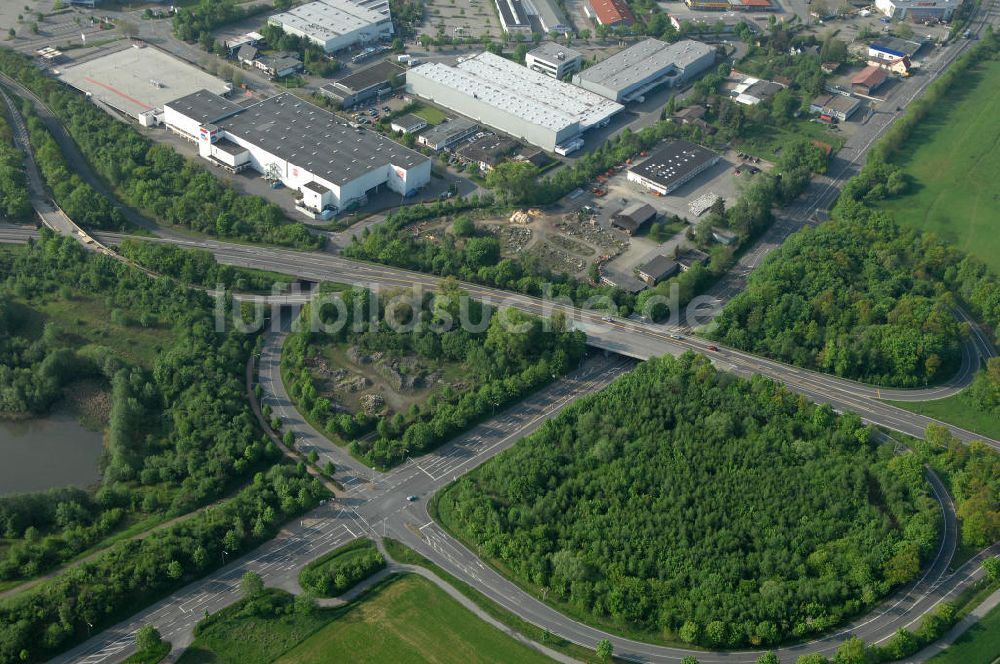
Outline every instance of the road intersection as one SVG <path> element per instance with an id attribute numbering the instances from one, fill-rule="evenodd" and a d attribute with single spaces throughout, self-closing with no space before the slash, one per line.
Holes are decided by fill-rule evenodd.
<path id="1" fill-rule="evenodd" d="M 886 390 L 813 372 L 727 348 L 711 351 L 708 342 L 687 335 L 683 328 L 640 323 L 473 284 L 461 285 L 472 296 L 498 306 L 511 306 L 542 315 L 563 312 L 588 335 L 588 344 L 618 355 L 590 357 L 581 368 L 432 453 L 406 463 L 390 473 L 376 473 L 360 464 L 309 426 L 291 405 L 278 371 L 282 334 L 271 335 L 262 354 L 259 375 L 267 402 L 297 436 L 297 446 L 334 462 L 345 495 L 320 507 L 257 550 L 96 636 L 52 661 L 97 663 L 121 661 L 134 647 L 134 630 L 150 622 L 179 647 L 190 642 L 194 626 L 206 611 L 215 612 L 238 599 L 238 580 L 246 570 L 258 571 L 269 585 L 297 590 L 297 573 L 305 563 L 359 536 L 388 536 L 401 540 L 517 616 L 591 649 L 602 637 L 612 640 L 617 655 L 638 661 L 673 662 L 693 653 L 705 664 L 754 662 L 757 652 L 696 653 L 623 639 L 573 621 L 504 578 L 429 518 L 426 500 L 438 489 L 524 437 L 575 399 L 604 387 L 631 366 L 631 360 L 691 350 L 705 353 L 721 368 L 746 376 L 763 374 L 787 384 L 788 388 L 843 411 L 853 411 L 869 422 L 918 437 L 932 420 L 885 404 L 880 399 L 917 401 L 951 396 L 967 385 L 982 358 L 996 353 L 984 333 L 975 328 L 958 376 L 944 385 L 922 390 Z M 857 635 L 871 642 L 885 642 L 899 627 L 912 626 L 938 603 L 951 598 L 980 576 L 979 561 L 1000 551 L 1000 544 L 983 551 L 954 573 L 947 570 L 955 547 L 955 511 L 939 482 L 932 476 L 931 485 L 942 505 L 944 526 L 938 554 L 921 579 L 905 588 L 871 614 L 820 639 L 780 650 L 787 658 L 808 652 L 831 653 L 847 635 Z M 210 250 L 220 263 L 282 271 L 315 281 L 333 281 L 375 288 L 435 288 L 437 277 L 333 256 L 189 238 L 172 233 L 158 240 Z M 865 144 L 846 148 L 856 153 L 834 173 L 812 184 L 806 194 L 783 214 L 758 245 L 745 254 L 728 279 L 721 281 L 713 295 L 722 302 L 740 290 L 747 274 L 791 232 L 818 221 L 818 211 L 828 208 L 842 183 L 860 167 L 864 154 L 896 115 L 873 116 Z M 925 79 L 899 90 L 901 107 L 913 98 L 968 46 L 962 42 L 938 56 Z M 66 230 L 52 206 L 39 187 L 37 169 L 29 169 L 33 202 L 45 223 Z M 0 241 L 24 241 L 35 234 L 30 228 L 0 227 Z M 965 441 L 984 437 L 950 426 L 954 434 Z M 112 244 L 123 236 L 105 233 L 96 239 Z M 982 22 L 992 16 L 992 2 L 982 8 Z M 77 170 L 90 171 L 85 163 L 72 163 Z M 985 441 L 1000 450 L 999 441 Z"/>

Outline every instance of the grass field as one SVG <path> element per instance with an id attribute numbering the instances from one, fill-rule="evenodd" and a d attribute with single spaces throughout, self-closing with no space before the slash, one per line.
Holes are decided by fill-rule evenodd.
<path id="1" fill-rule="evenodd" d="M 179 664 L 213 664 L 220 663 L 243 664 L 268 664 L 308 637 L 343 610 L 315 611 L 308 615 L 296 614 L 264 617 L 241 615 L 243 601 L 219 612 L 199 623 L 194 641 L 179 660 Z M 276 602 L 291 602 L 290 596 L 283 591 L 269 589 L 265 592 L 274 595 Z"/>
<path id="2" fill-rule="evenodd" d="M 894 159 L 911 179 L 911 191 L 902 197 L 880 203 L 880 207 L 892 213 L 898 223 L 934 233 L 984 261 L 996 272 L 1000 272 L 1000 216 L 996 213 L 1000 202 L 1000 181 L 995 175 L 1000 172 L 1000 124 L 996 121 L 1000 110 L 1000 61 L 987 61 L 974 68 L 967 79 L 918 126 L 902 152 Z"/>
<path id="3" fill-rule="evenodd" d="M 982 620 L 967 631 L 946 650 L 928 661 L 931 664 L 990 664 L 1000 658 L 1000 607 L 996 607 L 986 614 Z"/>
<path id="4" fill-rule="evenodd" d="M 424 119 L 431 125 L 438 125 L 445 121 L 447 117 L 444 112 L 434 107 L 428 106 L 420 103 L 412 112 L 415 115 Z"/>
<path id="5" fill-rule="evenodd" d="M 444 664 L 506 663 L 531 664 L 551 661 L 539 653 L 517 642 L 475 617 L 429 581 L 419 576 L 404 576 L 382 586 L 365 601 L 318 631 L 278 660 L 282 664 L 324 664 L 333 660 L 336 654 L 350 653 L 350 660 L 355 663 L 399 664 L 429 662 Z"/>
<path id="6" fill-rule="evenodd" d="M 538 643 L 543 643 L 548 647 L 584 664 L 600 664 L 595 652 L 548 632 L 508 611 L 483 595 L 476 589 L 447 572 L 397 540 L 386 537 L 383 541 L 386 551 L 393 560 L 399 563 L 415 565 L 423 567 L 448 583 L 494 619 L 520 634 Z"/>
<path id="7" fill-rule="evenodd" d="M 799 139 L 814 140 L 830 145 L 835 153 L 843 146 L 845 139 L 836 132 L 832 131 L 824 125 L 806 120 L 793 120 L 781 127 L 770 125 L 751 126 L 747 129 L 744 137 L 738 146 L 740 150 L 772 162 L 777 161 L 782 146 Z"/>
<path id="8" fill-rule="evenodd" d="M 964 393 L 959 394 L 943 399 L 920 402 L 888 402 L 893 405 L 911 412 L 934 418 L 994 439 L 1000 440 L 1000 422 L 993 416 L 972 407 L 966 400 Z"/>
<path id="9" fill-rule="evenodd" d="M 171 334 L 169 321 L 160 321 L 154 326 L 145 328 L 136 323 L 128 325 L 112 322 L 112 311 L 102 299 L 76 293 L 67 299 L 61 296 L 48 295 L 34 299 L 29 303 L 12 301 L 21 324 L 17 334 L 30 338 L 38 338 L 47 322 L 53 322 L 60 328 L 64 336 L 73 341 L 76 347 L 93 344 L 109 347 L 129 362 L 150 368 L 161 348 L 168 344 Z M 128 319 L 136 320 L 141 312 L 125 311 Z"/>
<path id="10" fill-rule="evenodd" d="M 551 660 L 480 620 L 432 583 L 416 575 L 394 576 L 374 587 L 355 602 L 344 607 L 266 617 L 241 615 L 242 602 L 230 607 L 204 621 L 199 627 L 195 641 L 180 659 L 180 664 L 263 664 L 274 662 L 301 664 L 336 662 L 395 664 L 430 662 L 441 664 L 540 664 Z M 279 603 L 291 601 L 284 591 L 268 590 Z"/>

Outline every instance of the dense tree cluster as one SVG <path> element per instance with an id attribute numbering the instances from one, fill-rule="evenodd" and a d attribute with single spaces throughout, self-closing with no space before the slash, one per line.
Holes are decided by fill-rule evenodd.
<path id="1" fill-rule="evenodd" d="M 1000 454 L 983 443 L 975 440 L 971 445 L 966 445 L 954 437 L 947 428 L 941 425 L 931 424 L 926 431 L 925 440 L 913 443 L 924 459 L 940 472 L 945 478 L 956 504 L 956 513 L 961 522 L 961 535 L 963 543 L 977 547 L 983 547 L 1000 540 Z"/>
<path id="2" fill-rule="evenodd" d="M 361 539 L 351 544 L 341 547 L 310 563 L 302 571 L 299 577 L 300 583 L 305 590 L 321 597 L 331 597 L 340 595 L 361 581 L 371 576 L 387 566 L 385 560 L 371 540 Z"/>
<path id="3" fill-rule="evenodd" d="M 30 576 L 74 555 L 100 537 L 121 517 L 121 511 L 178 515 L 221 495 L 239 480 L 277 458 L 280 452 L 260 435 L 247 404 L 243 382 L 244 367 L 255 340 L 232 329 L 216 332 L 209 297 L 166 279 L 154 279 L 105 256 L 91 256 L 71 238 L 61 238 L 44 231 L 41 241 L 0 255 L 0 291 L 22 300 L 41 300 L 62 292 L 69 284 L 87 295 L 102 297 L 110 309 L 142 312 L 139 317 L 173 322 L 171 339 L 150 368 L 130 367 L 107 347 L 89 346 L 69 352 L 52 326 L 35 342 L 25 345 L 16 335 L 4 336 L 5 345 L 20 344 L 19 362 L 45 352 L 56 359 L 40 359 L 28 378 L 45 386 L 48 404 L 58 389 L 48 383 L 52 375 L 56 386 L 81 375 L 96 375 L 111 381 L 112 401 L 103 483 L 91 503 L 65 500 L 64 515 L 26 522 L 23 510 L 15 510 L 16 518 L 3 518 L 4 536 L 22 539 L 4 552 L 8 562 L 0 565 L 1 577 Z M 1 505 L 25 499 L 10 497 L 0 500 Z"/>
<path id="4" fill-rule="evenodd" d="M 585 334 L 567 330 L 564 320 L 557 318 L 547 322 L 514 309 L 492 310 L 468 299 L 453 280 L 446 280 L 438 291 L 425 297 L 414 307 L 405 304 L 405 312 L 391 302 L 393 293 L 372 302 L 370 292 L 359 288 L 342 293 L 347 318 L 335 333 L 322 334 L 311 331 L 309 324 L 286 340 L 281 363 L 290 380 L 289 391 L 299 408 L 313 420 L 324 423 L 327 431 L 351 441 L 351 450 L 379 468 L 391 466 L 438 446 L 496 410 L 518 400 L 578 365 L 585 351 Z M 369 353 L 377 351 L 395 357 L 412 354 L 431 360 L 462 363 L 473 386 L 462 394 L 446 389 L 431 398 L 426 407 L 380 420 L 363 414 L 335 413 L 329 401 L 319 396 L 316 379 L 306 361 L 317 354 L 320 344 L 347 342 Z M 328 304 L 329 311 L 317 311 L 315 317 L 328 325 L 333 323 L 338 309 Z M 386 305 L 392 305 L 393 318 L 409 327 L 404 331 L 395 331 L 386 316 Z M 469 303 L 465 318 L 478 329 L 467 329 L 463 324 L 462 301 Z M 315 316 L 308 307 L 303 312 L 304 322 Z M 374 426 L 377 435 L 360 438 Z"/>
<path id="5" fill-rule="evenodd" d="M 329 77 L 336 73 L 341 67 L 338 61 L 326 55 L 323 48 L 313 43 L 307 38 L 287 33 L 278 25 L 266 24 L 260 28 L 260 32 L 269 48 L 282 52 L 293 52 L 298 54 L 302 61 L 306 71 L 315 76 Z"/>
<path id="6" fill-rule="evenodd" d="M 173 32 L 178 38 L 191 43 L 202 40 L 204 34 L 211 40 L 211 33 L 218 28 L 270 10 L 270 6 L 265 3 L 247 6 L 239 4 L 234 0 L 200 0 L 199 4 L 186 7 L 178 7 L 172 21 Z"/>
<path id="7" fill-rule="evenodd" d="M 0 301 L 0 419 L 43 413 L 60 397 L 63 385 L 70 381 L 94 372 L 92 365 L 72 349 L 56 325 L 48 324 L 39 338 L 33 340 L 21 335 L 19 321 L 12 303 Z"/>
<path id="8" fill-rule="evenodd" d="M 600 393 L 576 403 L 523 442 L 458 481 L 438 501 L 438 514 L 447 527 L 508 570 L 516 579 L 571 607 L 574 612 L 712 647 L 760 645 L 819 632 L 868 607 L 918 573 L 922 558 L 936 550 L 939 515 L 920 474 L 896 472 L 890 446 L 877 447 L 857 416 L 836 416 L 828 406 L 817 406 L 760 376 L 747 381 L 716 371 L 704 356 L 653 359 Z"/>
<path id="9" fill-rule="evenodd" d="M 3 114 L 0 112 L 0 219 L 13 221 L 27 219 L 31 214 L 31 207 L 28 195 L 26 178 L 23 165 L 24 156 L 22 152 L 15 147 L 11 128 Z"/>
<path id="10" fill-rule="evenodd" d="M 751 276 L 748 289 L 732 300 L 723 312 L 712 336 L 734 346 L 839 375 L 888 385 L 920 386 L 947 378 L 959 363 L 964 331 L 952 311 L 957 300 L 993 329 L 1000 329 L 1000 283 L 980 260 L 965 254 L 933 235 L 902 229 L 870 204 L 905 190 L 906 182 L 900 168 L 889 161 L 911 134 L 918 122 L 979 58 L 992 54 L 999 48 L 991 31 L 981 42 L 928 88 L 928 92 L 888 133 L 872 151 L 863 170 L 846 184 L 833 212 L 833 220 L 814 230 L 804 230 L 792 237 Z M 981 406 L 989 402 L 988 376 L 975 383 Z"/>
<path id="11" fill-rule="evenodd" d="M 119 122 L 87 100 L 43 73 L 26 57 L 6 49 L 0 49 L 0 69 L 37 94 L 59 118 L 94 169 L 120 193 L 126 203 L 159 220 L 208 234 L 303 248 L 315 248 L 322 245 L 322 238 L 312 235 L 303 224 L 289 222 L 279 207 L 258 196 L 242 195 L 216 178 L 204 168 L 165 145 L 156 144 L 133 128 Z M 90 199 L 91 205 L 101 205 L 98 197 Z M 61 185 L 50 180 L 53 189 Z"/>
<path id="12" fill-rule="evenodd" d="M 184 283 L 214 288 L 219 285 L 241 292 L 270 292 L 274 287 L 283 288 L 295 280 L 290 276 L 219 264 L 211 252 L 199 249 L 186 249 L 170 244 L 127 239 L 118 246 L 119 253 L 130 260 L 161 275 L 172 277 Z"/>
<path id="13" fill-rule="evenodd" d="M 127 223 L 120 211 L 104 196 L 100 194 L 71 170 L 55 140 L 28 103 L 23 103 L 22 111 L 39 170 L 57 205 L 75 222 L 88 229 L 109 229 L 116 230 L 124 228 Z"/>
<path id="14" fill-rule="evenodd" d="M 922 386 L 949 377 L 961 361 L 962 329 L 951 308 L 952 301 L 944 291 L 944 271 L 955 268 L 950 254 L 937 241 L 873 216 L 866 223 L 837 220 L 793 235 L 751 276 L 746 290 L 732 300 L 718 318 L 713 337 L 738 348 L 774 357 L 802 366 L 883 385 Z"/>
<path id="15" fill-rule="evenodd" d="M 41 661 L 87 637 L 92 628 L 99 630 L 120 619 L 122 610 L 145 606 L 220 566 L 226 556 L 231 560 L 254 548 L 275 535 L 284 521 L 314 506 L 325 494 L 322 484 L 308 475 L 304 467 L 276 465 L 265 473 L 258 473 L 251 484 L 233 498 L 206 512 L 144 538 L 121 542 L 99 557 L 0 603 L 0 663 Z"/>
<path id="16" fill-rule="evenodd" d="M 989 359 L 985 368 L 977 373 L 967 392 L 967 398 L 976 410 L 993 415 L 1000 419 L 1000 358 L 993 357 Z"/>

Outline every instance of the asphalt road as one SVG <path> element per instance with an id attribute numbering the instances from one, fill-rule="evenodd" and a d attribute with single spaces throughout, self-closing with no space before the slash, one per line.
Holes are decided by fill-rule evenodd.
<path id="1" fill-rule="evenodd" d="M 994 352 L 983 335 L 981 344 L 969 345 L 969 352 L 978 354 L 967 358 L 959 375 L 944 384 L 926 389 L 904 390 L 884 389 L 811 371 L 721 346 L 715 352 L 708 349 L 716 344 L 683 333 L 681 329 L 607 317 L 598 312 L 582 310 L 567 303 L 549 302 L 533 297 L 462 282 L 461 287 L 475 298 L 496 306 L 507 306 L 546 316 L 560 312 L 587 334 L 588 345 L 641 360 L 665 354 L 677 354 L 690 350 L 707 354 L 719 368 L 747 376 L 761 374 L 782 382 L 791 389 L 819 402 L 829 403 L 838 410 L 855 412 L 869 422 L 911 435 L 922 436 L 927 425 L 938 421 L 885 404 L 881 399 L 917 401 L 943 398 L 957 393 L 969 383 L 982 358 Z M 329 254 L 311 253 L 198 239 L 168 239 L 172 243 L 211 251 L 222 264 L 274 270 L 313 280 L 345 283 L 376 289 L 433 289 L 441 281 L 438 277 L 385 266 L 360 262 Z M 1000 442 L 948 424 L 954 434 L 964 441 L 980 439 L 1000 450 Z M 99 239 L 112 244 L 124 237 L 116 234 L 98 234 Z"/>
<path id="2" fill-rule="evenodd" d="M 519 617 L 590 649 L 602 638 L 611 639 L 618 656 L 644 662 L 676 662 L 688 654 L 696 654 L 704 664 L 755 662 L 759 652 L 704 653 L 658 646 L 616 637 L 576 622 L 527 593 L 483 563 L 478 556 L 442 530 L 427 514 L 427 501 L 438 489 L 515 443 L 580 396 L 600 389 L 632 366 L 627 359 L 599 355 L 587 359 L 582 368 L 429 455 L 414 459 L 387 474 L 368 470 L 310 428 L 293 409 L 281 383 L 277 362 L 284 333 L 272 334 L 261 355 L 260 383 L 265 390 L 265 402 L 285 416 L 284 427 L 296 433 L 297 446 L 307 445 L 338 465 L 337 478 L 347 490 L 336 502 L 323 506 L 259 550 L 135 617 L 99 635 L 55 661 L 97 663 L 119 661 L 132 651 L 132 634 L 140 625 L 153 623 L 179 648 L 191 642 L 193 626 L 206 610 L 215 611 L 238 599 L 238 578 L 247 570 L 258 571 L 269 585 L 297 591 L 296 570 L 323 553 L 360 536 L 390 536 L 404 542 Z M 845 638 L 856 635 L 876 644 L 890 638 L 900 627 L 912 627 L 940 601 L 950 598 L 981 574 L 979 562 L 986 552 L 956 571 L 947 572 L 957 541 L 957 524 L 953 504 L 937 477 L 929 472 L 928 479 L 941 506 L 943 523 L 938 553 L 921 578 L 879 606 L 874 612 L 823 638 L 780 650 L 778 654 L 790 658 L 809 652 L 832 653 Z"/>
<path id="3" fill-rule="evenodd" d="M 54 660 L 96 662 L 121 660 L 131 649 L 132 632 L 150 621 L 178 646 L 189 642 L 193 626 L 206 610 L 214 611 L 236 599 L 238 579 L 247 568 L 259 571 L 269 585 L 295 588 L 297 570 L 311 559 L 362 534 L 393 534 L 515 613 L 577 643 L 592 647 L 599 638 L 611 638 L 617 654 L 641 661 L 677 662 L 686 652 L 617 638 L 571 620 L 525 593 L 491 569 L 427 518 L 425 500 L 407 501 L 406 496 L 427 497 L 443 485 L 518 440 L 579 395 L 601 388 L 626 368 L 624 360 L 594 359 L 570 378 L 562 380 L 432 454 L 411 461 L 390 474 L 373 474 L 344 459 L 344 452 L 328 443 L 322 451 L 343 468 L 349 493 L 340 503 L 323 506 L 258 550 Z M 962 373 L 951 384 L 926 390 L 888 391 L 811 372 L 725 348 L 709 352 L 707 342 L 678 334 L 680 329 L 610 319 L 563 304 L 553 305 L 528 297 L 463 283 L 473 297 L 542 314 L 563 311 L 586 333 L 592 345 L 636 358 L 690 350 L 705 352 L 722 368 L 746 375 L 761 373 L 782 381 L 794 390 L 842 410 L 853 410 L 871 422 L 917 436 L 931 420 L 882 404 L 877 398 L 928 399 L 952 395 L 968 382 L 976 357 L 993 353 L 986 336 L 978 334 Z M 946 572 L 954 547 L 954 514 L 946 495 L 942 500 L 945 522 L 938 556 L 920 580 L 864 619 L 820 640 L 780 651 L 789 658 L 805 652 L 831 652 L 848 632 L 876 643 L 888 639 L 899 626 L 911 625 L 943 598 L 951 597 L 979 574 L 977 560 L 996 553 L 997 547 L 983 553 L 953 575 Z M 372 287 L 433 288 L 436 278 L 391 268 L 358 263 L 337 257 L 174 237 L 167 241 L 210 249 L 224 263 L 290 272 L 306 278 L 344 282 Z M 817 221 L 816 213 L 833 201 L 840 183 L 860 165 L 862 156 L 893 117 L 872 117 L 870 134 L 833 176 L 817 182 L 777 226 L 776 242 L 801 225 Z M 751 662 L 756 653 L 698 653 L 702 662 Z M 770 249 L 764 243 L 746 254 L 734 274 L 750 271 Z M 930 75 L 918 85 L 898 88 L 901 106 L 918 94 L 934 76 Z M 935 73 L 968 45 L 961 43 L 938 56 Z M 270 366 L 273 407 L 288 408 Z M 22 229 L 0 228 L 0 239 L 22 240 L 29 235 Z M 322 447 L 324 442 L 303 428 L 303 444 Z M 964 440 L 982 437 L 953 427 L 954 433 Z M 73 164 L 82 174 L 89 171 L 85 163 Z M 987 441 L 1000 450 L 1000 442 Z"/>
<path id="4" fill-rule="evenodd" d="M 635 364 L 628 359 L 598 355 L 587 360 L 580 369 L 536 392 L 533 396 L 434 451 L 391 472 L 369 474 L 364 481 L 350 484 L 347 496 L 321 506 L 285 529 L 274 539 L 248 555 L 231 563 L 209 576 L 186 587 L 119 624 L 101 632 L 79 646 L 50 661 L 55 662 L 94 664 L 122 661 L 134 650 L 134 633 L 141 625 L 154 624 L 175 647 L 184 647 L 192 641 L 194 625 L 208 612 L 215 612 L 239 599 L 239 580 L 246 571 L 257 571 L 268 586 L 296 590 L 298 572 L 306 563 L 362 535 L 378 537 L 389 526 L 378 519 L 404 518 L 424 503 L 406 501 L 407 495 L 429 496 L 434 490 L 507 448 L 581 396 L 601 389 Z M 327 441 L 323 452 L 345 469 L 350 467 L 347 454 Z M 285 426 L 298 426 L 293 420 Z"/>
<path id="5" fill-rule="evenodd" d="M 475 298 L 496 306 L 514 307 L 536 314 L 548 316 L 556 312 L 564 313 L 577 328 L 584 331 L 591 346 L 641 360 L 665 354 L 678 354 L 689 350 L 706 353 L 718 367 L 747 377 L 761 374 L 782 382 L 790 389 L 821 403 L 828 403 L 839 411 L 854 411 L 867 422 L 920 438 L 929 423 L 945 425 L 962 441 L 981 440 L 999 450 L 1000 442 L 976 433 L 892 406 L 881 399 L 917 401 L 943 398 L 958 393 L 970 382 L 983 357 L 995 354 L 984 334 L 977 335 L 977 343 L 966 347 L 976 354 L 966 357 L 961 370 L 952 380 L 932 388 L 907 390 L 885 389 L 823 374 L 714 344 L 699 338 L 682 334 L 683 330 L 602 316 L 600 312 L 586 311 L 565 303 L 547 302 L 540 299 L 463 282 L 462 288 Z M 438 277 L 384 266 L 359 262 L 332 255 L 195 239 L 162 238 L 153 240 L 209 250 L 224 264 L 280 271 L 311 280 L 339 282 L 376 289 L 433 289 L 439 281 Z M 96 234 L 98 240 L 112 245 L 126 236 L 115 234 Z M 29 236 L 30 232 L 7 227 L 6 236 Z"/>

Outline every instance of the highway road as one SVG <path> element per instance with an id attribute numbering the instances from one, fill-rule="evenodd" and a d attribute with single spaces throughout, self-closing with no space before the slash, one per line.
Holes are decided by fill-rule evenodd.
<path id="1" fill-rule="evenodd" d="M 665 354 L 677 354 L 690 350 L 707 354 L 719 368 L 746 376 L 761 374 L 782 382 L 791 389 L 819 402 L 829 403 L 838 410 L 855 412 L 869 422 L 921 438 L 928 424 L 936 421 L 884 403 L 881 399 L 915 401 L 943 398 L 957 393 L 970 382 L 982 356 L 990 356 L 994 351 L 983 334 L 981 344 L 969 345 L 970 356 L 964 361 L 962 371 L 951 381 L 931 388 L 910 390 L 884 389 L 804 369 L 721 346 L 715 351 L 709 350 L 711 342 L 661 326 L 610 317 L 605 312 L 584 310 L 565 302 L 553 302 L 469 283 L 460 286 L 473 297 L 495 306 L 512 307 L 543 316 L 559 312 L 587 335 L 588 345 L 641 360 Z M 311 280 L 338 282 L 380 290 L 388 288 L 433 290 L 440 281 L 439 277 L 385 266 L 360 262 L 329 254 L 311 253 L 198 239 L 164 239 L 156 240 L 211 251 L 221 264 L 275 270 Z M 955 435 L 965 441 L 980 439 L 1000 450 L 1000 443 L 964 429 L 948 425 Z M 117 234 L 97 234 L 103 242 L 113 244 L 125 237 Z"/>
<path id="2" fill-rule="evenodd" d="M 512 307 L 547 317 L 557 312 L 564 313 L 577 329 L 584 331 L 591 346 L 641 360 L 656 356 L 694 351 L 707 354 L 717 367 L 746 377 L 761 374 L 782 382 L 790 389 L 821 403 L 828 403 L 840 412 L 854 411 L 867 422 L 921 438 L 928 424 L 935 423 L 946 426 L 962 441 L 981 440 L 1000 451 L 1000 441 L 890 405 L 883 400 L 917 401 L 943 398 L 957 393 L 969 383 L 982 358 L 993 355 L 994 351 L 985 334 L 976 333 L 977 343 L 966 346 L 969 352 L 958 375 L 944 384 L 924 389 L 885 389 L 800 368 L 726 347 L 661 326 L 610 317 L 599 311 L 587 311 L 564 302 L 556 302 L 462 282 L 461 287 L 474 298 L 495 306 Z M 375 289 L 434 289 L 440 281 L 438 277 L 385 266 L 360 262 L 329 254 L 300 252 L 289 250 L 200 239 L 156 238 L 150 240 L 211 251 L 222 264 L 280 271 L 309 280 L 339 282 Z M 112 245 L 128 236 L 99 232 L 96 236 L 102 243 Z M 9 227 L 4 231 L 5 237 L 26 236 L 31 232 Z"/>
<path id="3" fill-rule="evenodd" d="M 268 358 L 262 356 L 261 379 L 271 404 L 298 434 L 307 452 L 312 446 L 335 463 L 348 494 L 336 503 L 323 506 L 257 551 L 94 638 L 54 661 L 117 662 L 131 650 L 132 633 L 140 625 L 152 622 L 178 646 L 189 642 L 193 626 L 206 610 L 214 611 L 236 599 L 238 579 L 247 568 L 259 571 L 269 585 L 294 588 L 297 571 L 309 560 L 364 533 L 396 536 L 519 616 L 590 648 L 601 638 L 611 638 L 617 654 L 639 661 L 678 662 L 686 652 L 614 637 L 571 620 L 527 594 L 489 568 L 427 517 L 426 500 L 435 490 L 514 443 L 579 396 L 603 387 L 630 366 L 625 359 L 595 357 L 573 374 L 431 454 L 412 460 L 391 473 L 379 474 L 363 468 L 297 418 L 275 374 L 280 335 L 269 341 Z M 706 353 L 720 368 L 744 375 L 764 374 L 817 401 L 831 403 L 836 409 L 855 411 L 867 421 L 919 437 L 930 420 L 882 403 L 879 399 L 923 400 L 950 396 L 966 385 L 980 358 L 994 352 L 987 337 L 976 332 L 959 376 L 947 384 L 924 390 L 885 390 L 812 372 L 726 348 L 709 350 L 709 343 L 687 335 L 681 327 L 666 327 L 610 318 L 596 312 L 470 284 L 461 285 L 472 296 L 495 305 L 515 307 L 544 316 L 560 310 L 588 335 L 590 345 L 639 359 L 691 350 Z M 998 552 L 997 546 L 982 553 L 954 574 L 947 571 L 954 547 L 954 513 L 946 495 L 940 495 L 945 521 L 938 556 L 921 578 L 870 615 L 830 636 L 780 652 L 790 658 L 805 652 L 831 652 L 848 632 L 874 642 L 885 641 L 899 626 L 912 625 L 941 600 L 952 596 L 980 574 L 978 560 Z M 171 236 L 160 241 L 209 249 L 221 263 L 283 271 L 314 280 L 329 280 L 377 288 L 434 288 L 436 277 L 331 256 Z M 748 251 L 732 274 L 740 280 L 790 232 L 819 220 L 818 212 L 830 205 L 844 179 L 857 170 L 868 148 L 896 115 L 873 116 L 867 140 L 848 148 L 848 159 L 814 184 L 793 208 L 786 211 L 760 244 Z M 968 46 L 963 42 L 941 51 L 925 71 L 930 74 L 899 87 L 900 107 L 917 95 L 946 64 Z M 754 662 L 756 653 L 697 653 L 702 663 Z M 0 241 L 23 241 L 32 234 L 23 228 L 0 227 Z M 90 171 L 78 152 L 70 162 L 83 175 Z M 44 219 L 46 199 L 35 191 L 32 199 Z M 961 429 L 949 427 L 963 441 L 982 437 Z M 730 295 L 723 281 L 716 296 L 722 301 Z M 993 3 L 984 7 L 983 21 L 993 16 Z M 110 233 L 97 239 L 112 243 L 122 238 Z M 932 477 L 932 487 L 940 493 L 940 484 Z M 412 503 L 405 498 L 411 495 L 422 498 Z M 1000 450 L 998 441 L 985 441 Z"/>

